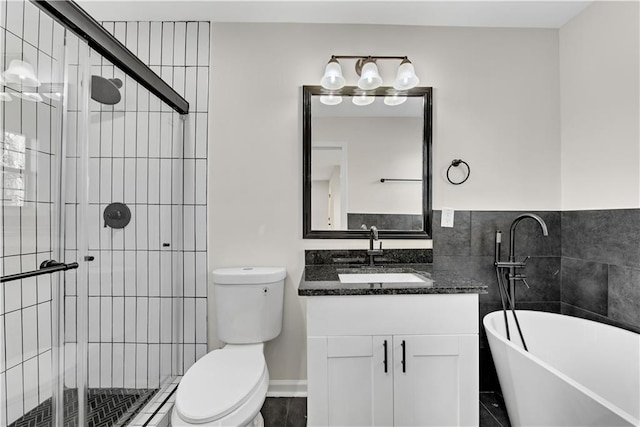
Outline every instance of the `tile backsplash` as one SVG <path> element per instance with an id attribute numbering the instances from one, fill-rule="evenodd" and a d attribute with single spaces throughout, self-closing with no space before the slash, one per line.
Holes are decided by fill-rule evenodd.
<path id="1" fill-rule="evenodd" d="M 369 257 L 366 250 L 305 250 L 305 265 L 349 264 L 360 265 L 365 265 L 369 263 Z M 431 263 L 433 259 L 431 249 L 383 249 L 383 254 L 374 256 L 374 262 L 378 265 L 400 264 L 421 263 L 419 264 Z"/>

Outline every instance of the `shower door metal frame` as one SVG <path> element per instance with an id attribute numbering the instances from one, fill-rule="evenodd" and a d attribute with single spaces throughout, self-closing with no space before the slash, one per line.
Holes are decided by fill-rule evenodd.
<path id="1" fill-rule="evenodd" d="M 31 0 L 39 7 L 81 38 L 86 40 L 90 48 L 94 50 L 134 79 L 180 114 L 189 114 L 189 102 L 163 80 L 83 9 L 77 4 L 70 0 Z"/>

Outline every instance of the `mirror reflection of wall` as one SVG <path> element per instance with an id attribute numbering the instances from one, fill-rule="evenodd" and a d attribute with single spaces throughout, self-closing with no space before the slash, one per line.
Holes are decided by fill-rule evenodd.
<path id="1" fill-rule="evenodd" d="M 318 230 L 340 230 L 347 226 L 347 196 L 348 192 L 347 185 L 347 152 L 346 143 L 314 142 L 312 149 L 312 157 L 313 161 L 311 190 L 312 194 L 312 228 Z"/>
<path id="2" fill-rule="evenodd" d="M 312 113 L 312 230 L 356 230 L 374 225 L 381 229 L 408 230 L 422 230 L 422 185 L 421 181 L 380 182 L 381 178 L 395 178 L 420 179 L 422 174 L 423 120 L 422 98 L 413 98 L 414 107 L 400 111 L 384 105 L 353 106 L 351 110 L 338 109 L 333 106 L 322 106 Z M 331 143 L 326 141 L 341 141 L 342 148 L 330 148 Z M 345 172 L 345 180 L 340 180 L 340 170 Z M 340 192 L 346 192 L 347 197 L 339 198 Z M 342 160 L 342 154 L 346 154 L 346 161 Z"/>

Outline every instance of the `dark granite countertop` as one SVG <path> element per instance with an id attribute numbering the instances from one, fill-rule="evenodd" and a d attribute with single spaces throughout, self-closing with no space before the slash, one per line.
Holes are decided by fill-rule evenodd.
<path id="1" fill-rule="evenodd" d="M 333 264 L 306 265 L 297 294 L 303 296 L 358 295 L 407 294 L 454 294 L 487 293 L 487 285 L 476 280 L 464 276 L 455 271 L 434 269 L 432 264 L 394 264 L 388 268 L 380 267 L 376 269 L 366 266 L 360 266 Z M 394 272 L 412 272 L 424 278 L 426 282 L 408 283 L 341 283 L 338 276 L 341 272 L 348 273 L 360 272 L 364 273 L 389 272 L 389 268 Z"/>

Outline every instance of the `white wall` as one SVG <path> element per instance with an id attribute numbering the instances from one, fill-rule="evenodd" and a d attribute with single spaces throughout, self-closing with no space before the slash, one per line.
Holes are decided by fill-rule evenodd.
<path id="1" fill-rule="evenodd" d="M 312 139 L 322 141 L 343 141 L 347 147 L 348 203 L 347 213 L 357 213 L 422 214 L 422 188 L 419 182 L 381 183 L 380 178 L 422 178 L 422 119 L 403 117 L 323 117 L 314 119 L 312 125 Z M 341 228 L 346 229 L 347 223 Z"/>
<path id="2" fill-rule="evenodd" d="M 365 241 L 311 241 L 302 239 L 302 123 L 301 85 L 317 84 L 331 54 L 409 55 L 424 86 L 434 86 L 434 207 L 450 206 L 459 209 L 558 209 L 560 205 L 558 31 L 530 29 L 480 29 L 341 25 L 235 24 L 212 24 L 212 82 L 209 166 L 209 268 L 249 264 L 286 266 L 287 272 L 283 333 L 265 348 L 272 380 L 306 379 L 305 299 L 296 295 L 303 268 L 305 248 L 365 247 Z M 472 175 L 467 184 L 455 188 L 442 177 L 453 158 L 463 158 L 472 166 Z M 355 84 L 354 64 L 344 60 L 343 68 L 349 84 Z M 216 347 L 214 318 L 210 314 L 210 348 Z M 425 246 L 425 242 L 398 241 L 398 247 Z M 381 72 L 388 85 L 393 71 L 382 67 Z M 213 313 L 213 297 L 209 308 Z"/>
<path id="3" fill-rule="evenodd" d="M 330 182 L 327 180 L 314 180 L 312 183 L 312 210 L 311 214 L 312 224 L 312 229 L 317 230 L 321 230 L 330 229 L 328 225 L 329 207 L 329 200 Z"/>
<path id="4" fill-rule="evenodd" d="M 639 106 L 640 80 L 639 57 L 640 47 L 639 6 L 638 2 L 596 2 L 564 26 L 559 31 L 561 91 L 561 114 L 562 210 L 629 208 L 640 208 L 640 110 Z"/>

